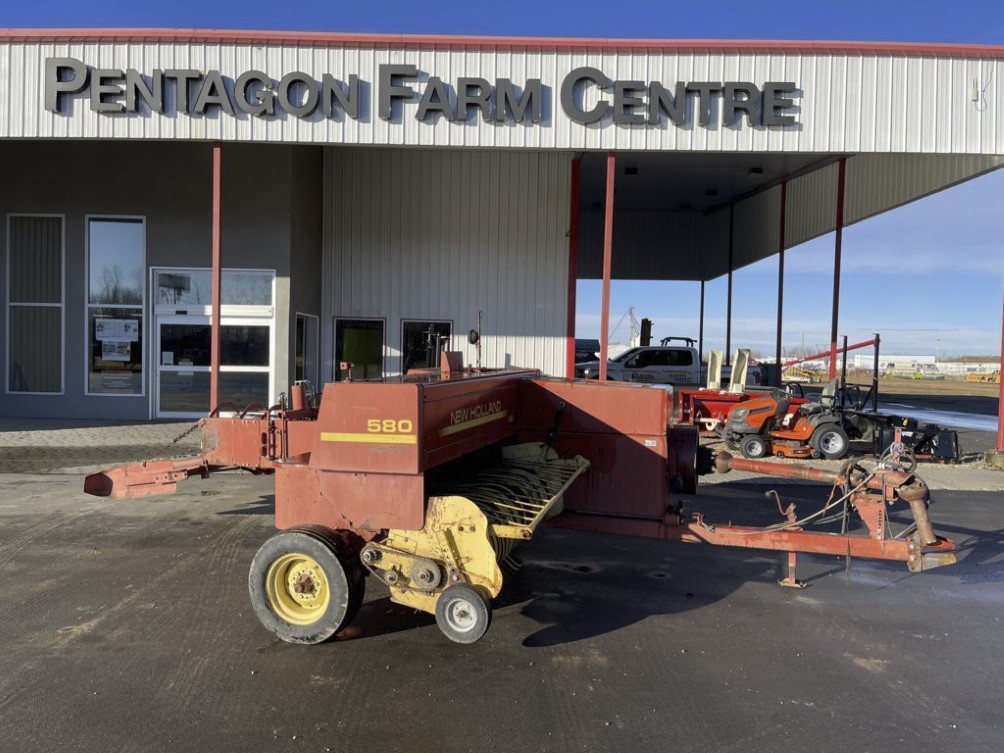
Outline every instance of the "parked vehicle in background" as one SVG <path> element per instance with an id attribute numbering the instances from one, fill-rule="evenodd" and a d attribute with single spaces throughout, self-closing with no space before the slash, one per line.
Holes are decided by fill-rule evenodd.
<path id="1" fill-rule="evenodd" d="M 662 340 L 660 345 L 640 346 L 630 348 L 607 362 L 607 379 L 613 381 L 665 384 L 680 386 L 703 386 L 707 377 L 706 367 L 701 364 L 692 337 L 667 337 Z M 589 379 L 599 379 L 599 360 L 594 360 L 576 364 L 575 377 Z M 758 385 L 763 382 L 760 366 L 748 366 L 746 384 Z M 728 381 L 730 374 L 730 367 L 722 366 L 722 381 Z"/>

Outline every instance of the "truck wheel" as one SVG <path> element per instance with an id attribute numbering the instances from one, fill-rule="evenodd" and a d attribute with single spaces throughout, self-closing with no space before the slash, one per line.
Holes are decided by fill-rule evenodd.
<path id="1" fill-rule="evenodd" d="M 764 457 L 768 451 L 768 446 L 766 440 L 761 436 L 757 434 L 749 434 L 741 440 L 739 449 L 742 455 L 747 458 L 754 459 Z"/>
<path id="2" fill-rule="evenodd" d="M 824 459 L 840 459 L 846 455 L 849 445 L 849 440 L 845 431 L 838 424 L 825 424 L 818 427 L 814 432 L 810 440 L 810 446 L 819 452 Z"/>
<path id="3" fill-rule="evenodd" d="M 453 642 L 464 644 L 474 643 L 484 635 L 491 622 L 491 605 L 478 588 L 467 584 L 457 583 L 445 589 L 436 602 L 436 622 L 443 634 Z"/>
<path id="4" fill-rule="evenodd" d="M 307 526 L 278 533 L 265 542 L 253 558 L 249 574 L 249 590 L 253 609 L 264 627 L 285 642 L 301 644 L 317 644 L 329 639 L 353 619 L 361 603 L 364 589 L 362 569 L 357 560 L 347 552 L 342 540 L 333 533 L 320 527 Z"/>

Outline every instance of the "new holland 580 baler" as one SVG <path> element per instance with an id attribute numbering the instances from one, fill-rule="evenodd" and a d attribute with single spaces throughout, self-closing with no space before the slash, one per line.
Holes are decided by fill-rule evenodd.
<path id="1" fill-rule="evenodd" d="M 444 358 L 443 372 L 371 382 L 342 382 L 326 385 L 318 411 L 303 406 L 301 389 L 294 388 L 292 408 L 202 420 L 203 456 L 122 466 L 86 478 L 87 493 L 126 498 L 173 492 L 179 480 L 220 469 L 238 468 L 275 473 L 275 522 L 279 532 L 263 544 L 251 563 L 249 582 L 252 605 L 265 627 L 285 642 L 317 643 L 332 637 L 352 620 L 362 600 L 366 573 L 387 585 L 393 601 L 434 614 L 441 631 L 454 642 L 469 643 L 483 636 L 491 620 L 490 600 L 501 592 L 505 562 L 516 544 L 531 538 L 541 523 L 574 529 L 786 551 L 790 567 L 786 585 L 794 585 L 795 551 L 906 561 L 913 572 L 953 562 L 953 543 L 935 535 L 927 518 L 928 491 L 918 477 L 893 468 L 868 470 L 849 462 L 835 472 L 717 456 L 717 471 L 738 469 L 831 482 L 834 490 L 819 512 L 800 520 L 790 505 L 781 523 L 764 528 L 709 524 L 700 513 L 685 514 L 677 495 L 695 493 L 700 467 L 697 429 L 672 424 L 672 397 L 665 389 L 639 385 L 542 378 L 536 371 L 516 369 L 485 372 L 458 369 L 454 358 Z M 803 530 L 807 521 L 842 508 L 856 510 L 865 524 L 863 533 L 828 533 Z M 909 504 L 915 524 L 894 537 L 887 524 L 887 507 L 901 499 Z"/>

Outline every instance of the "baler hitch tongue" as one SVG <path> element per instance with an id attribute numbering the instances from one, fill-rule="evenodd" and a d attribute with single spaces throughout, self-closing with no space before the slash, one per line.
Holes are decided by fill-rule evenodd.
<path id="1" fill-rule="evenodd" d="M 125 499 L 149 496 L 172 494 L 176 491 L 177 482 L 182 481 L 195 474 L 205 478 L 209 473 L 209 466 L 203 457 L 178 460 L 159 460 L 123 465 L 88 475 L 83 483 L 85 493 L 95 496 Z"/>

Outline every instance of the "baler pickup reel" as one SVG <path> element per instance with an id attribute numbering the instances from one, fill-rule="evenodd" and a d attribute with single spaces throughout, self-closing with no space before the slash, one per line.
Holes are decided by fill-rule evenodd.
<path id="1" fill-rule="evenodd" d="M 502 564 L 515 565 L 510 554 L 519 541 L 528 541 L 544 519 L 560 514 L 565 490 L 589 468 L 589 462 L 580 456 L 564 460 L 544 443 L 529 443 L 502 447 L 500 462 L 458 472 L 448 469 L 432 481 L 424 527 L 419 531 L 391 529 L 383 540 L 367 543 L 359 554 L 365 567 L 390 588 L 391 601 L 436 615 L 438 626 L 452 640 L 463 643 L 476 641 L 487 630 L 490 620 L 490 599 L 498 596 L 503 584 Z"/>

